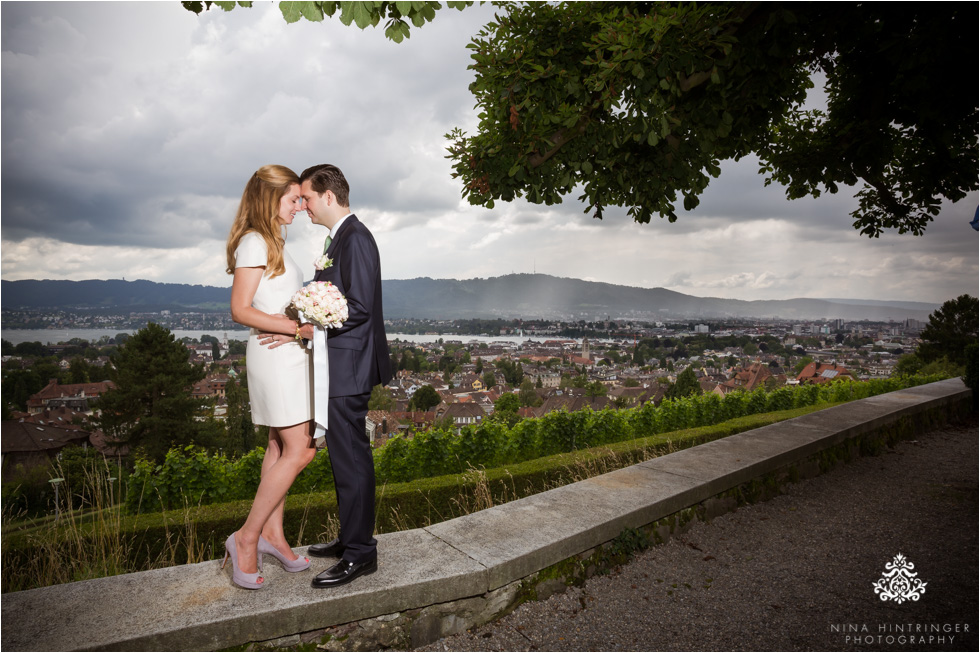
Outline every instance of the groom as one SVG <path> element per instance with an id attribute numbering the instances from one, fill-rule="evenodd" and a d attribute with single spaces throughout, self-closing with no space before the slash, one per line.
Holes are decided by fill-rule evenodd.
<path id="1" fill-rule="evenodd" d="M 301 174 L 301 194 L 310 220 L 331 230 L 324 247 L 332 265 L 316 272 L 315 281 L 331 281 L 347 298 L 349 317 L 339 329 L 327 329 L 329 380 L 328 425 L 326 440 L 333 472 L 340 520 L 340 536 L 331 542 L 309 546 L 308 554 L 321 557 L 340 557 L 341 561 L 313 578 L 312 586 L 316 588 L 339 586 L 377 570 L 376 540 L 373 536 L 375 517 L 375 480 L 372 450 L 364 429 L 369 399 L 374 386 L 391 380 L 389 355 L 382 313 L 382 289 L 379 252 L 371 232 L 349 210 L 349 184 L 340 169 L 325 163 L 307 169 Z"/>

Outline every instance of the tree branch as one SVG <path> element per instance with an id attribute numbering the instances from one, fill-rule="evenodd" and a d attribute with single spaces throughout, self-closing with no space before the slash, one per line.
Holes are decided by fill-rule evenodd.
<path id="1" fill-rule="evenodd" d="M 682 92 L 687 92 L 710 79 L 711 75 L 711 71 L 703 71 L 694 74 L 688 77 L 683 75 L 682 73 L 678 73 L 678 79 Z"/>
<path id="2" fill-rule="evenodd" d="M 901 219 L 906 217 L 910 212 L 910 208 L 896 199 L 894 192 L 879 176 L 871 174 L 870 170 L 865 169 L 861 175 L 861 179 L 875 189 L 876 193 L 884 206 L 893 214 Z"/>
<path id="3" fill-rule="evenodd" d="M 732 36 L 736 34 L 748 18 L 753 15 L 759 7 L 760 2 L 749 2 L 739 5 L 736 14 L 738 21 L 722 33 L 721 36 Z M 711 76 L 711 71 L 702 71 L 693 74 L 688 77 L 679 72 L 678 78 L 682 92 L 687 92 L 709 80 Z"/>
<path id="4" fill-rule="evenodd" d="M 539 152 L 529 156 L 528 161 L 529 165 L 533 168 L 540 167 L 563 147 L 567 143 L 583 133 L 589 121 L 590 115 L 588 114 L 578 120 L 575 126 L 570 129 L 561 129 L 550 139 L 554 144 L 549 150 L 543 153 Z"/>
<path id="5" fill-rule="evenodd" d="M 666 154 L 665 159 L 669 166 L 673 164 L 674 155 L 680 148 L 680 139 L 672 133 L 667 135 L 665 140 L 671 151 Z"/>

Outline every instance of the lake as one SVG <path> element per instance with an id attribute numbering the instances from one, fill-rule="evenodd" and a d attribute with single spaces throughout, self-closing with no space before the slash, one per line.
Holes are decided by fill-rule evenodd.
<path id="1" fill-rule="evenodd" d="M 130 329 L 1 329 L 0 336 L 15 345 L 22 343 L 38 341 L 44 344 L 55 344 L 78 338 L 94 343 L 104 336 L 112 337 L 120 333 L 132 334 L 136 330 Z M 500 336 L 412 334 L 387 333 L 389 341 L 397 340 L 422 344 L 453 340 L 465 343 L 472 342 L 504 342 L 514 344 L 519 344 L 527 341 L 542 342 L 556 339 L 582 341 L 577 338 L 562 338 L 558 336 Z M 177 339 L 187 337 L 199 340 L 202 335 L 212 335 L 220 339 L 226 335 L 231 340 L 247 340 L 249 331 L 245 330 L 171 330 Z"/>

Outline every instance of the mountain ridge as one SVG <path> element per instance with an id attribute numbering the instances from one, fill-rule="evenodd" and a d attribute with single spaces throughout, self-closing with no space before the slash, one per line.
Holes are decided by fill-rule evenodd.
<path id="1" fill-rule="evenodd" d="M 610 317 L 646 320 L 741 318 L 831 319 L 887 321 L 914 319 L 925 321 L 938 304 L 901 301 L 804 298 L 773 300 L 742 300 L 688 295 L 663 288 L 644 288 L 538 274 L 512 274 L 496 277 L 459 280 L 424 277 L 383 281 L 385 317 L 431 319 L 496 318 L 589 319 Z M 231 288 L 147 281 L 101 280 L 2 280 L 2 308 L 66 308 L 100 310 L 115 308 L 141 309 L 145 311 L 170 309 L 227 310 Z"/>

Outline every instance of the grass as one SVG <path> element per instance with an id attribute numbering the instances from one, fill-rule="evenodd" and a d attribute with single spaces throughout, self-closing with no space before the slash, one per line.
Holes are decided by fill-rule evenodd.
<path id="1" fill-rule="evenodd" d="M 109 480 L 109 469 L 94 468 L 87 470 L 82 492 L 77 495 L 66 491 L 61 499 L 60 515 L 26 522 L 31 544 L 32 556 L 15 561 L 13 556 L 3 555 L 3 581 L 5 586 L 43 586 L 114 575 L 128 571 L 120 561 L 125 560 L 121 504 L 115 493 L 116 484 Z M 24 527 L 5 513 L 2 525 L 5 535 L 9 535 L 11 528 Z M 90 528 L 82 529 L 82 522 L 88 523 Z M 53 538 L 55 532 L 65 535 Z"/>

